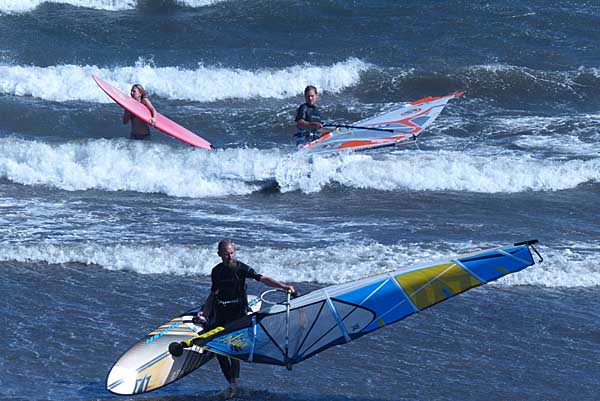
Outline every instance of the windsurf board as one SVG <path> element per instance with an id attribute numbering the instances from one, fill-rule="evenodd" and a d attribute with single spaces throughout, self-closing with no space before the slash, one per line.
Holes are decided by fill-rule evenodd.
<path id="1" fill-rule="evenodd" d="M 110 392 L 121 395 L 130 395 L 148 392 L 165 386 L 183 377 L 209 361 L 215 354 L 196 346 L 184 350 L 182 355 L 176 358 L 169 353 L 169 345 L 173 342 L 182 342 L 198 336 L 205 329 L 195 318 L 202 307 L 196 307 L 170 320 L 149 333 L 134 345 L 118 359 L 109 372 L 107 379 L 107 388 Z M 261 299 L 252 295 L 248 295 L 248 303 L 253 313 L 260 310 L 262 303 Z"/>

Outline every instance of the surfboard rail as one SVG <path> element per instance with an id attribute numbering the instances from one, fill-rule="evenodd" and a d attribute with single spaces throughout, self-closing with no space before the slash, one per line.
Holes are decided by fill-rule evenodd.
<path id="1" fill-rule="evenodd" d="M 192 309 L 172 319 L 153 330 L 137 342 L 118 359 L 109 371 L 106 381 L 106 387 L 111 393 L 122 395 L 130 395 L 144 393 L 158 389 L 176 381 L 190 373 L 211 360 L 215 354 L 196 346 L 184 349 L 179 357 L 174 357 L 169 351 L 170 344 L 174 342 L 182 342 L 196 337 L 205 331 L 205 327 L 196 319 L 197 314 L 202 308 L 201 306 Z M 248 295 L 248 303 L 253 313 L 260 310 L 262 303 L 261 299 L 253 295 Z"/>
<path id="2" fill-rule="evenodd" d="M 209 150 L 214 149 L 211 143 L 184 127 L 171 120 L 160 113 L 156 113 L 156 117 L 154 127 L 166 134 L 187 144 L 203 149 Z M 97 76 L 91 75 L 98 86 L 114 101 L 122 107 L 151 126 L 151 114 L 147 107 L 119 90 Z"/>

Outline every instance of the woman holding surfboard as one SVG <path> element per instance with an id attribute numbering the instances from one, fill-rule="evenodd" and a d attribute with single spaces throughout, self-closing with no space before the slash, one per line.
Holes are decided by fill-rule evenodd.
<path id="1" fill-rule="evenodd" d="M 149 128 L 145 122 L 128 111 L 126 109 L 123 116 L 123 124 L 127 124 L 131 121 L 131 130 L 130 139 L 143 140 L 150 140 L 151 136 Z M 143 86 L 139 84 L 134 84 L 131 89 L 130 93 L 132 98 L 146 106 L 150 112 L 151 118 L 150 122 L 154 127 L 156 120 L 156 110 L 150 101 Z"/>
<path id="2" fill-rule="evenodd" d="M 143 87 L 139 84 L 133 85 L 131 92 L 131 96 L 128 96 L 98 77 L 93 75 L 92 77 L 97 84 L 110 98 L 127 111 L 122 118 L 125 125 L 132 120 L 132 139 L 150 139 L 150 133 L 147 124 L 150 123 L 157 129 L 183 142 L 199 148 L 209 150 L 213 149 L 212 145 L 204 139 L 157 112 L 151 104 Z"/>

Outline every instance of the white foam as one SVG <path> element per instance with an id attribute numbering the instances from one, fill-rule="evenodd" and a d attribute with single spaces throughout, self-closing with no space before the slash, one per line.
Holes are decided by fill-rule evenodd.
<path id="1" fill-rule="evenodd" d="M 171 99 L 203 102 L 234 98 L 251 99 L 258 97 L 271 98 L 283 98 L 301 95 L 307 83 L 315 84 L 321 91 L 335 93 L 360 82 L 360 73 L 370 68 L 368 64 L 358 59 L 352 58 L 327 66 L 319 66 L 308 64 L 296 65 L 280 69 L 247 70 L 206 66 L 200 65 L 195 69 L 184 69 L 177 67 L 157 67 L 141 59 L 135 66 L 125 67 L 105 68 L 96 66 L 60 65 L 47 67 L 0 65 L 0 93 L 19 96 L 32 96 L 46 100 L 60 102 L 77 100 L 104 103 L 112 102 L 96 85 L 90 76 L 98 75 L 125 93 L 129 93 L 132 83 L 142 83 L 151 95 Z"/>
<path id="2" fill-rule="evenodd" d="M 45 3 L 66 4 L 78 7 L 82 7 L 100 10 L 111 11 L 115 11 L 133 9 L 137 6 L 137 0 L 0 0 L 0 12 L 9 13 L 21 13 L 30 12 L 42 4 Z"/>
<path id="3" fill-rule="evenodd" d="M 66 4 L 74 6 L 107 11 L 117 11 L 135 9 L 138 4 L 138 0 L 0 0 L 0 12 L 9 13 L 23 13 L 32 11 L 43 3 Z M 176 0 L 176 4 L 192 8 L 197 8 L 209 6 L 229 0 Z"/>
<path id="4" fill-rule="evenodd" d="M 497 246 L 497 244 L 449 243 L 430 243 L 424 244 L 407 244 L 385 245 L 374 243 L 343 243 L 332 246 L 300 249 L 237 246 L 238 257 L 253 267 L 259 272 L 286 282 L 315 282 L 323 284 L 335 284 L 357 279 L 385 271 L 440 261 L 476 250 Z M 216 245 L 196 246 L 153 244 L 130 244 L 109 245 L 85 244 L 79 245 L 65 244 L 42 244 L 32 245 L 18 245 L 0 244 L 0 260 L 5 261 L 33 262 L 55 264 L 76 263 L 99 266 L 109 270 L 129 270 L 144 274 L 199 275 L 209 276 L 213 266 L 219 261 L 215 253 Z M 564 287 L 571 288 L 600 286 L 600 266 L 597 262 L 600 251 L 600 244 L 574 244 L 569 248 L 540 246 L 538 248 L 545 258 L 544 262 L 499 280 L 491 285 L 508 286 L 532 285 L 543 287 Z"/>
<path id="5" fill-rule="evenodd" d="M 177 3 L 185 6 L 195 8 L 209 6 L 220 3 L 225 2 L 230 0 L 176 0 Z"/>
<path id="6" fill-rule="evenodd" d="M 534 151 L 550 150 L 555 158 L 565 155 L 595 156 L 600 154 L 600 144 L 596 141 L 584 141 L 581 137 L 574 135 L 551 134 L 544 136 L 533 136 L 527 135 L 516 139 L 514 143 L 520 147 Z"/>
<path id="7" fill-rule="evenodd" d="M 279 149 L 263 150 L 242 148 L 201 151 L 187 147 L 174 147 L 154 142 L 138 142 L 125 139 L 111 140 L 104 139 L 66 143 L 49 143 L 12 138 L 0 138 L 0 177 L 23 185 L 44 185 L 70 191 L 94 189 L 109 191 L 135 191 L 145 193 L 161 193 L 172 196 L 198 198 L 248 194 L 260 188 L 260 183 L 275 177 L 283 192 L 299 190 L 308 193 L 317 192 L 330 185 L 391 191 L 459 191 L 489 193 L 511 193 L 529 191 L 554 191 L 574 188 L 583 183 L 600 183 L 600 159 L 580 160 L 541 160 L 526 156 L 499 155 L 495 156 L 474 156 L 459 152 L 428 152 L 408 151 L 376 159 L 364 154 L 351 154 L 328 158 L 316 157 L 312 160 L 292 156 Z"/>
<path id="8" fill-rule="evenodd" d="M 550 150 L 557 157 L 571 154 L 592 156 L 600 154 L 600 145 L 597 139 L 597 127 L 600 122 L 600 114 L 577 114 L 575 115 L 563 115 L 548 117 L 537 116 L 503 117 L 493 118 L 490 122 L 497 131 L 525 132 L 525 135 L 521 135 L 514 140 L 515 144 L 523 148 L 539 151 Z"/>
<path id="9" fill-rule="evenodd" d="M 522 285 L 532 285 L 550 287 L 600 287 L 600 266 L 598 262 L 600 255 L 600 243 L 571 243 L 554 247 L 538 247 L 545 261 L 526 270 L 506 277 L 499 281 L 498 284 L 507 286 Z"/>
<path id="10" fill-rule="evenodd" d="M 600 182 L 600 159 L 563 161 L 559 160 L 539 160 L 526 155 L 494 155 L 484 156 L 470 155 L 463 152 L 440 151 L 436 152 L 420 152 L 412 150 L 388 156 L 381 159 L 375 159 L 363 154 L 353 154 L 337 157 L 323 158 L 315 157 L 312 163 L 301 159 L 290 161 L 276 171 L 276 177 L 283 191 L 300 190 L 304 192 L 317 192 L 327 185 L 338 184 L 355 188 L 365 188 L 395 191 L 403 190 L 442 191 L 448 190 L 486 193 L 536 191 L 552 191 L 570 189 L 587 182 Z"/>
<path id="11" fill-rule="evenodd" d="M 527 84 L 534 84 L 541 88 L 546 88 L 546 90 L 562 90 L 576 94 L 581 85 L 576 80 L 582 73 L 586 73 L 584 69 L 561 71 L 547 71 L 520 66 L 498 63 L 476 65 L 467 67 L 467 73 L 472 81 L 486 81 L 486 85 L 492 82 L 506 87 Z M 507 79 L 505 78 L 513 74 L 518 79 Z M 491 79 L 490 75 L 497 75 Z"/>
<path id="12" fill-rule="evenodd" d="M 173 196 L 199 198 L 213 196 L 240 195 L 255 191 L 258 187 L 250 181 L 268 178 L 271 163 L 276 157 L 265 158 L 258 150 L 240 150 L 205 152 L 186 147 L 175 150 L 169 146 L 151 143 L 142 143 L 125 140 L 96 140 L 80 143 L 53 144 L 9 138 L 0 138 L 0 177 L 25 185 L 46 185 L 70 191 L 96 189 L 111 191 L 127 190 L 149 193 L 162 193 Z M 232 158 L 242 162 L 231 163 Z M 240 157 L 240 152 L 249 158 Z"/>

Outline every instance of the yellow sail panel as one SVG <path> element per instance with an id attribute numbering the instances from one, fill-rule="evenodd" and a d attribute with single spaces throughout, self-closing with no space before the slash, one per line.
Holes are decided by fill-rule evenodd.
<path id="1" fill-rule="evenodd" d="M 454 263 L 447 263 L 430 267 L 412 272 L 399 275 L 395 277 L 398 283 L 403 287 L 414 303 L 419 309 L 423 309 L 446 299 L 454 295 L 481 284 L 481 282 L 462 268 Z"/>

